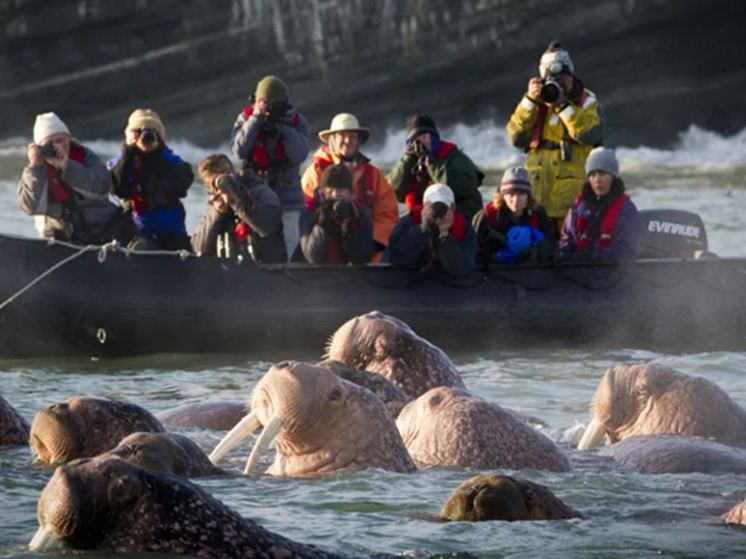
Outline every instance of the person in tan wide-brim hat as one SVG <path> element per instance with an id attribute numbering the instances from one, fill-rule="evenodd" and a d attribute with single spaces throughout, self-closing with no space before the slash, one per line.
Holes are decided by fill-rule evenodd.
<path id="1" fill-rule="evenodd" d="M 371 163 L 369 159 L 360 152 L 360 146 L 369 140 L 371 133 L 369 129 L 361 126 L 356 116 L 350 113 L 340 113 L 334 116 L 328 129 L 320 131 L 318 135 L 323 144 L 314 154 L 312 163 L 305 171 L 301 181 L 304 194 L 308 201 L 323 199 L 323 193 L 319 186 L 321 176 L 325 169 L 332 165 L 345 165 L 352 173 L 354 184 L 352 194 L 369 208 L 373 219 L 373 234 L 375 249 L 371 262 L 378 262 L 388 243 L 389 234 L 398 220 L 398 204 L 395 193 L 380 170 Z"/>
<path id="2" fill-rule="evenodd" d="M 329 129 L 320 131 L 318 135 L 322 142 L 328 144 L 330 137 L 337 132 L 357 132 L 360 145 L 364 144 L 370 137 L 370 129 L 361 126 L 356 116 L 350 113 L 338 113 L 332 120 Z"/>

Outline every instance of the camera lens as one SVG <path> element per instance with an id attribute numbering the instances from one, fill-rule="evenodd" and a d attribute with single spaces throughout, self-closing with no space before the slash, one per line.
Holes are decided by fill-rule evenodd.
<path id="1" fill-rule="evenodd" d="M 141 139 L 144 145 L 151 145 L 157 141 L 157 137 L 154 130 L 148 128 L 144 128 L 141 132 Z"/>
<path id="2" fill-rule="evenodd" d="M 40 146 L 40 154 L 42 158 L 47 159 L 56 156 L 56 149 L 54 143 L 49 141 Z"/>
<path id="3" fill-rule="evenodd" d="M 545 82 L 542 86 L 540 93 L 542 100 L 549 103 L 554 103 L 559 99 L 560 95 L 560 87 L 559 83 L 555 80 L 550 78 L 545 80 Z"/>
<path id="4" fill-rule="evenodd" d="M 434 202 L 432 205 L 432 216 L 435 218 L 441 218 L 445 216 L 448 211 L 448 206 L 443 202 Z"/>

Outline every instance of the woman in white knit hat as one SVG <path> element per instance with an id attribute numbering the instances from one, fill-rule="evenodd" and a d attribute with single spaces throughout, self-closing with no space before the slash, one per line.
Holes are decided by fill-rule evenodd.
<path id="1" fill-rule="evenodd" d="M 71 138 L 69 128 L 53 111 L 37 115 L 33 131 L 33 142 L 28 145 L 28 165 L 24 168 L 18 187 L 19 205 L 24 212 L 35 217 L 37 229 L 42 237 L 54 238 L 80 244 L 102 244 L 115 238 L 126 244 L 134 234 L 134 228 L 118 206 L 109 200 L 108 195 L 111 185 L 111 176 L 102 161 L 89 149 Z"/>
<path id="2" fill-rule="evenodd" d="M 493 262 L 504 264 L 526 262 L 551 261 L 556 249 L 555 227 L 548 217 L 543 207 L 539 205 L 533 197 L 528 173 L 523 166 L 509 168 L 504 172 L 500 186 L 495 192 L 493 200 L 474 216 L 473 225 L 479 241 L 480 251 L 478 260 L 483 266 Z"/>
<path id="3" fill-rule="evenodd" d="M 619 175 L 619 165 L 614 150 L 598 146 L 590 152 L 585 166 L 587 179 L 584 184 L 581 192 L 573 203 L 565 219 L 559 247 L 565 258 L 586 260 L 593 259 L 608 261 L 630 260 L 636 257 L 640 224 L 640 220 L 637 208 L 626 193 L 624 184 Z"/>
<path id="4" fill-rule="evenodd" d="M 391 231 L 399 219 L 398 204 L 396 195 L 381 171 L 364 155 L 360 152 L 360 148 L 370 137 L 370 130 L 361 126 L 355 115 L 348 113 L 341 113 L 334 116 L 328 129 L 319 132 L 319 137 L 324 144 L 314 154 L 312 164 L 305 170 L 301 181 L 304 194 L 308 200 L 320 197 L 319 184 L 320 178 L 325 169 L 333 165 L 346 165 L 353 175 L 353 196 L 367 206 L 371 213 L 373 221 L 374 253 L 371 262 L 378 262 L 387 246 Z"/>

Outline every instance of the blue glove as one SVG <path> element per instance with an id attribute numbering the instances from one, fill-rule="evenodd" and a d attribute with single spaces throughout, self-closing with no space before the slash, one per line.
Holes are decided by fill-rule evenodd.
<path id="1" fill-rule="evenodd" d="M 501 264 L 513 264 L 518 256 L 518 253 L 516 253 L 509 248 L 505 248 L 497 253 L 495 256 L 496 261 Z"/>
<path id="2" fill-rule="evenodd" d="M 527 226 L 514 226 L 509 230 L 507 235 L 508 243 L 507 248 L 517 254 L 529 249 L 532 243 L 531 234 L 532 228 Z"/>
<path id="3" fill-rule="evenodd" d="M 541 243 L 545 236 L 544 233 L 536 229 L 532 228 L 531 229 L 531 244 L 534 245 Z"/>

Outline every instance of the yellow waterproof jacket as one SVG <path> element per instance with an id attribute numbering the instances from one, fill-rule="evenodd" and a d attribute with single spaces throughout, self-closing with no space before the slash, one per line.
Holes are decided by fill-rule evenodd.
<path id="1" fill-rule="evenodd" d="M 388 246 L 389 237 L 399 218 L 398 202 L 395 193 L 386 179 L 379 169 L 370 163 L 369 159 L 359 153 L 359 163 L 349 168 L 353 176 L 353 193 L 355 197 L 363 202 L 370 209 L 373 221 L 373 240 L 384 248 Z M 315 152 L 312 163 L 305 171 L 301 180 L 303 193 L 307 199 L 313 198 L 315 190 L 318 186 L 321 175 L 324 169 L 330 165 L 343 163 L 342 159 L 336 154 L 332 152 L 328 145 L 323 145 Z M 381 254 L 377 252 L 371 261 L 378 261 Z"/>
<path id="2" fill-rule="evenodd" d="M 525 165 L 531 180 L 533 196 L 551 218 L 564 218 L 581 189 L 585 179 L 585 162 L 590 151 L 603 141 L 604 118 L 603 112 L 595 96 L 590 90 L 584 89 L 579 99 L 564 106 L 548 110 L 545 104 L 535 102 L 525 95 L 516 108 L 507 126 L 508 138 L 511 144 L 528 152 Z M 540 115 L 544 121 L 539 131 Z"/>

